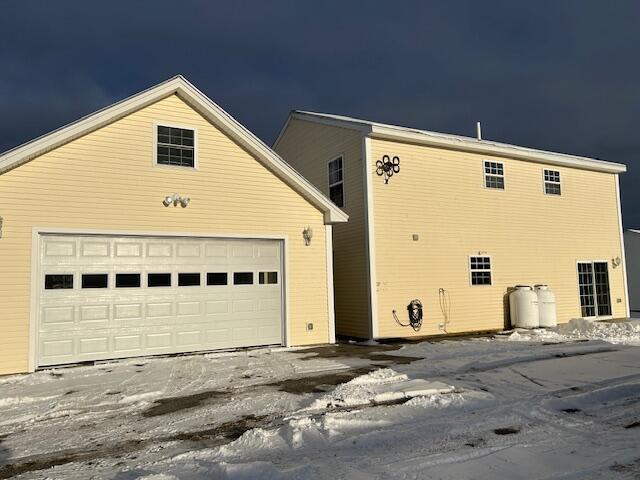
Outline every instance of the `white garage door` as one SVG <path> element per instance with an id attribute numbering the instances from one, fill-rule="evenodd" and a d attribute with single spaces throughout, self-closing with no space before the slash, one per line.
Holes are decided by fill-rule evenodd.
<path id="1" fill-rule="evenodd" d="M 275 344 L 283 343 L 282 242 L 275 240 L 150 237 L 127 237 L 46 235 L 41 237 L 38 338 L 38 366 L 146 355 Z"/>

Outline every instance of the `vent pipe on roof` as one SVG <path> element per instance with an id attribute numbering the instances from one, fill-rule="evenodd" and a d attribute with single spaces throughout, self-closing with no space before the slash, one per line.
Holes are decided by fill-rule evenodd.
<path id="1" fill-rule="evenodd" d="M 478 140 L 482 140 L 482 133 L 481 122 L 478 121 L 476 125 L 477 134 L 477 138 Z"/>

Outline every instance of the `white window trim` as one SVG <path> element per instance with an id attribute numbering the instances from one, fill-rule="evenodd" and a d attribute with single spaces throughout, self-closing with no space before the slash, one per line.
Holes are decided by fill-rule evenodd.
<path id="1" fill-rule="evenodd" d="M 562 175 L 560 170 L 556 170 L 549 168 L 542 168 L 542 172 L 543 194 L 552 197 L 562 197 L 563 195 L 562 179 Z M 560 182 L 551 181 L 547 181 L 545 178 L 545 171 L 549 171 L 556 172 L 560 175 Z M 546 188 L 547 183 L 560 185 L 560 194 L 547 193 Z"/>
<path id="2" fill-rule="evenodd" d="M 493 259 L 491 255 L 483 255 L 473 254 L 468 256 L 468 279 L 470 287 L 492 287 L 494 284 L 493 265 Z M 481 285 L 473 284 L 472 279 L 472 272 L 486 272 L 488 271 L 491 275 L 491 283 L 487 285 Z M 479 258 L 477 257 L 485 258 L 489 258 L 490 264 L 490 270 L 477 270 L 479 269 L 472 270 L 471 265 L 471 258 Z"/>
<path id="3" fill-rule="evenodd" d="M 342 153 L 332 158 L 332 159 L 327 162 L 327 186 L 327 196 L 331 201 L 330 191 L 331 187 L 342 184 L 342 193 L 343 205 L 339 206 L 335 204 L 338 208 L 344 208 L 346 205 L 345 177 L 345 157 L 343 153 Z M 342 180 L 334 183 L 330 183 L 329 178 L 330 171 L 329 168 L 330 164 L 340 158 L 342 159 L 342 165 L 341 169 L 342 173 Z"/>
<path id="4" fill-rule="evenodd" d="M 587 320 L 606 320 L 613 319 L 613 312 L 614 308 L 612 291 L 611 276 L 611 271 L 609 263 L 609 260 L 600 259 L 584 260 L 578 259 L 580 260 L 576 260 L 575 269 L 576 286 L 578 307 L 580 315 L 580 318 Z M 581 263 L 587 263 L 592 265 L 596 263 L 605 263 L 607 266 L 607 270 L 609 281 L 609 299 L 611 312 L 611 315 L 597 316 L 597 297 L 594 290 L 595 309 L 596 315 L 586 317 L 582 315 L 582 307 L 580 299 L 580 284 L 579 280 L 578 265 Z M 594 274 L 595 270 L 591 272 Z"/>
<path id="5" fill-rule="evenodd" d="M 495 191 L 506 191 L 506 170 L 504 161 L 488 160 L 483 160 L 481 165 L 482 169 L 483 176 L 482 177 L 483 187 L 488 190 Z M 486 173 L 486 167 L 485 163 L 497 163 L 502 165 L 503 175 L 495 174 L 490 174 Z M 487 176 L 498 177 L 502 177 L 503 181 L 504 188 L 496 188 L 487 186 Z"/>
<path id="6" fill-rule="evenodd" d="M 194 171 L 199 169 L 198 140 L 198 131 L 196 127 L 191 125 L 177 124 L 171 122 L 155 121 L 153 123 L 153 155 L 152 155 L 154 167 L 171 169 L 178 169 L 182 171 Z M 159 164 L 157 160 L 158 134 L 158 127 L 160 126 L 192 130 L 194 133 L 194 144 L 193 148 L 194 154 L 194 166 L 192 167 L 173 165 L 169 165 Z"/>

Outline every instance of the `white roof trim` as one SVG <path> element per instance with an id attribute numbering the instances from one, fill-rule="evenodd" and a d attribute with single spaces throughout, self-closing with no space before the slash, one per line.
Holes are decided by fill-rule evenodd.
<path id="1" fill-rule="evenodd" d="M 80 119 L 54 131 L 0 154 L 0 174 L 17 167 L 45 153 L 117 120 L 125 116 L 171 95 L 175 94 L 241 145 L 275 174 L 325 214 L 325 223 L 339 223 L 348 221 L 348 215 L 341 210 L 264 143 L 183 77 L 179 75 L 166 81 Z"/>
<path id="2" fill-rule="evenodd" d="M 491 155 L 496 155 L 546 164 L 563 166 L 612 173 L 622 173 L 627 171 L 626 165 L 584 157 L 534 149 L 508 144 L 448 134 L 378 123 L 350 117 L 304 111 L 293 111 L 289 117 L 338 127 L 352 129 L 374 138 L 420 144 L 437 147 Z"/>
<path id="3" fill-rule="evenodd" d="M 630 232 L 636 234 L 640 234 L 640 230 L 636 229 L 627 229 L 626 232 Z"/>

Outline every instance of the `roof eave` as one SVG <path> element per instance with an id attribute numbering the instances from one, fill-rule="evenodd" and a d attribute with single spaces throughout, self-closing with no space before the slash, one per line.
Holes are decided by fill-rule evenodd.
<path id="1" fill-rule="evenodd" d="M 436 147 L 493 155 L 497 155 L 522 160 L 533 161 L 539 163 L 577 168 L 616 174 L 627 172 L 627 165 L 581 157 L 567 156 L 544 152 L 531 151 L 514 147 L 486 144 L 481 141 L 465 140 L 455 140 L 418 133 L 402 131 L 392 128 L 377 125 L 373 125 L 370 137 L 387 140 L 407 142 Z"/>
<path id="2" fill-rule="evenodd" d="M 183 76 L 179 75 L 157 85 L 79 119 L 69 124 L 8 151 L 0 155 L 0 174 L 20 166 L 36 157 L 107 125 L 136 111 L 171 95 L 175 94 L 205 117 L 221 128 L 245 149 L 257 157 L 260 162 L 275 173 L 281 179 L 322 212 L 326 223 L 340 223 L 348 221 L 348 215 L 342 211 L 265 144 L 189 82 Z"/>

